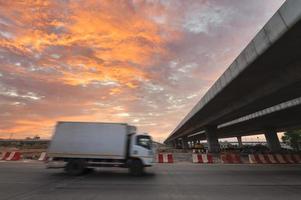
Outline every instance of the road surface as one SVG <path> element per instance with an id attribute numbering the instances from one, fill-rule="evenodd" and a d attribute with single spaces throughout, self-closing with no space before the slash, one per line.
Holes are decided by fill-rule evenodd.
<path id="1" fill-rule="evenodd" d="M 196 200 L 220 200 L 224 199 L 239 200 L 259 199 L 266 200 L 288 199 L 296 200 L 301 198 L 301 165 L 216 165 L 204 165 L 187 163 L 169 164 L 158 164 L 153 167 L 148 169 L 146 175 L 142 177 L 132 177 L 128 175 L 126 169 L 110 168 L 98 170 L 96 172 L 77 177 L 71 177 L 63 173 L 61 169 L 50 170 L 46 170 L 42 163 L 34 162 L 23 163 L 5 162 L 0 162 L 0 200 L 75 200 L 79 199 L 88 200 L 98 199 L 147 200 L 183 199 Z"/>

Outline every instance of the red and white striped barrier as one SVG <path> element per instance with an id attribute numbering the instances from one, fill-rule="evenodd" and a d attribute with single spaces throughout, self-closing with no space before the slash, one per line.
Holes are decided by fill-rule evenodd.
<path id="1" fill-rule="evenodd" d="M 301 163 L 301 155 L 293 154 L 294 159 L 299 163 Z"/>
<path id="2" fill-rule="evenodd" d="M 14 152 L 9 152 L 9 155 L 4 159 L 7 161 L 16 161 L 21 159 L 21 154 L 22 153 L 18 152 L 12 151 Z"/>
<path id="3" fill-rule="evenodd" d="M 194 154 L 196 153 L 192 154 L 192 162 L 195 163 L 213 163 L 213 159 L 212 155 L 208 154 Z"/>
<path id="4" fill-rule="evenodd" d="M 42 152 L 39 158 L 37 159 L 40 161 L 45 161 L 47 159 L 47 155 L 46 152 Z"/>
<path id="5" fill-rule="evenodd" d="M 10 154 L 10 152 L 2 152 L 0 160 L 5 160 Z"/>
<path id="6" fill-rule="evenodd" d="M 249 154 L 249 162 L 252 164 L 274 164 L 279 163 L 279 161 L 274 155 L 270 154 Z"/>
<path id="7" fill-rule="evenodd" d="M 159 153 L 157 156 L 157 162 L 160 163 L 173 163 L 173 155 L 170 153 Z"/>
<path id="8" fill-rule="evenodd" d="M 258 154 L 249 154 L 249 162 L 252 164 L 297 164 L 301 163 L 301 156 L 297 154 Z"/>
<path id="9" fill-rule="evenodd" d="M 225 153 L 227 154 L 223 154 L 222 153 L 221 158 L 222 163 L 227 164 L 235 164 L 242 163 L 242 161 L 239 154 L 231 153 Z"/>

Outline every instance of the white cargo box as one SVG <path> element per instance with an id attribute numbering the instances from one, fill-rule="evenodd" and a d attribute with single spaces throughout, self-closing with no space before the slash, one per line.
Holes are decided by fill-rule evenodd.
<path id="1" fill-rule="evenodd" d="M 124 159 L 126 155 L 127 138 L 129 134 L 133 134 L 136 130 L 135 127 L 126 124 L 116 123 L 102 123 L 80 122 L 59 122 L 56 127 L 50 146 L 48 150 L 48 155 L 51 157 L 84 158 L 96 158 L 119 159 Z"/>

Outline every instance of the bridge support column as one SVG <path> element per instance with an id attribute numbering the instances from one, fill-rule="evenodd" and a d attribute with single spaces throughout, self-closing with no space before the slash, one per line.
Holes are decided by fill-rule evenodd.
<path id="1" fill-rule="evenodd" d="M 281 149 L 280 143 L 278 138 L 276 130 L 272 129 L 268 130 L 266 130 L 264 136 L 265 134 L 265 136 L 267 143 L 268 146 L 272 153 L 273 152 L 279 152 Z"/>
<path id="2" fill-rule="evenodd" d="M 242 138 L 242 136 L 237 136 L 238 145 L 240 148 L 243 147 Z"/>
<path id="3" fill-rule="evenodd" d="M 214 126 L 210 126 L 212 127 L 206 127 L 205 132 L 207 140 L 208 146 L 208 151 L 211 153 L 219 153 L 220 151 L 220 146 L 218 140 L 217 132 L 217 128 Z"/>
<path id="4" fill-rule="evenodd" d="M 182 137 L 182 142 L 181 140 L 182 144 L 182 149 L 188 149 L 189 148 L 188 145 L 188 141 L 186 137 Z"/>

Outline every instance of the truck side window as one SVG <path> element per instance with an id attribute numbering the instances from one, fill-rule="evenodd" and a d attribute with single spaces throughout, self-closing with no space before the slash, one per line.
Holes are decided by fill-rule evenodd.
<path id="1" fill-rule="evenodd" d="M 151 149 L 152 145 L 152 142 L 150 137 L 146 135 L 145 136 L 143 135 L 139 135 L 141 136 L 137 136 L 136 144 L 139 146 L 141 146 L 148 149 Z"/>

